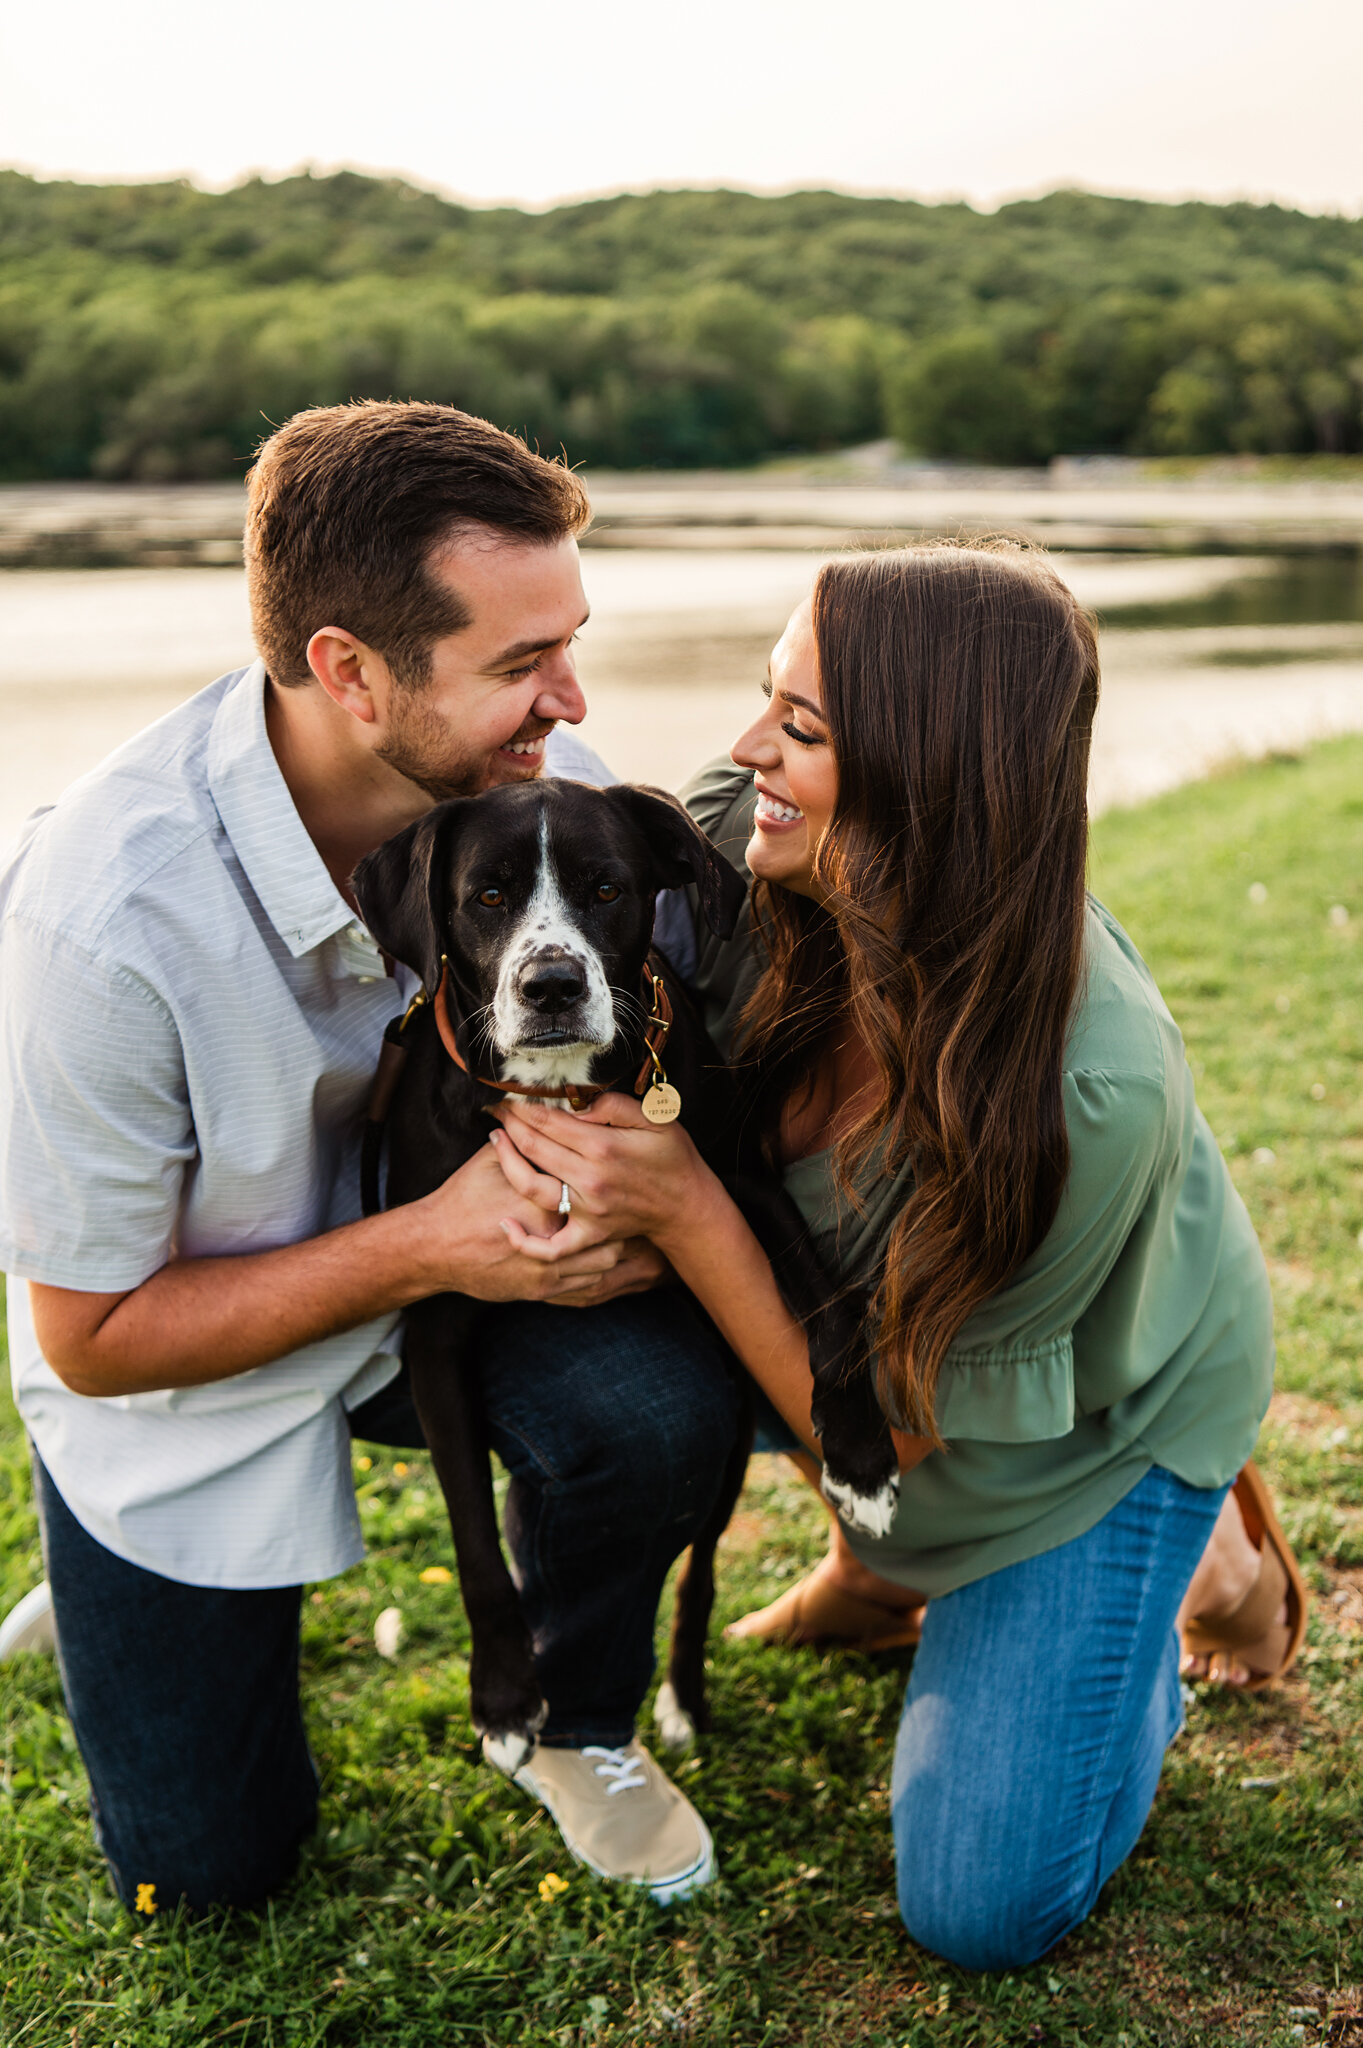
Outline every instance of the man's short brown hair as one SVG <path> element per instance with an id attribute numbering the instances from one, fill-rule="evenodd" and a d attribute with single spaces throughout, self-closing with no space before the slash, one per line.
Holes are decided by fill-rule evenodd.
<path id="1" fill-rule="evenodd" d="M 428 574 L 432 550 L 457 539 L 460 527 L 477 523 L 526 542 L 550 544 L 582 531 L 591 514 L 584 488 L 564 463 L 543 460 L 516 437 L 453 407 L 419 402 L 365 401 L 297 413 L 261 445 L 249 476 L 245 554 L 255 639 L 272 681 L 288 687 L 311 680 L 305 649 L 314 632 L 327 625 L 343 627 L 381 654 L 399 681 L 417 685 L 428 677 L 433 642 L 469 624 L 469 612 Z"/>

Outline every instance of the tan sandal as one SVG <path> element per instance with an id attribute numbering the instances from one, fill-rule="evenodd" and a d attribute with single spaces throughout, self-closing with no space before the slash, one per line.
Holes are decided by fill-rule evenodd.
<path id="1" fill-rule="evenodd" d="M 1233 1488 L 1250 1541 L 1260 1552 L 1260 1567 L 1256 1580 L 1236 1609 L 1226 1616 L 1190 1619 L 1184 1630 L 1184 1650 L 1199 1656 L 1232 1655 L 1254 1673 L 1239 1689 L 1257 1692 L 1285 1676 L 1295 1662 L 1304 1638 L 1309 1601 L 1306 1584 L 1277 1518 L 1267 1485 L 1257 1467 L 1250 1461 L 1236 1478 Z M 1287 1618 L 1281 1624 L 1274 1619 L 1285 1603 Z"/>
<path id="2" fill-rule="evenodd" d="M 830 1583 L 825 1560 L 770 1605 L 745 1616 L 725 1629 L 725 1636 L 790 1647 L 813 1645 L 868 1654 L 919 1644 L 923 1608 L 897 1608 L 850 1593 Z"/>

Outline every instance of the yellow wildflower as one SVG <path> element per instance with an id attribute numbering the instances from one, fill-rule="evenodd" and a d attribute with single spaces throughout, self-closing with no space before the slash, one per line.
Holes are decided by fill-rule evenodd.
<path id="1" fill-rule="evenodd" d="M 155 1883 L 142 1882 L 136 1886 L 135 1911 L 151 1916 L 158 1910 L 155 1898 Z"/>
<path id="2" fill-rule="evenodd" d="M 358 1471 L 367 1472 L 372 1469 L 373 1462 L 372 1458 L 367 1455 L 362 1455 L 355 1459 L 355 1466 Z"/>
<path id="3" fill-rule="evenodd" d="M 398 1461 L 394 1463 L 392 1470 L 395 1476 L 399 1478 L 404 1478 L 409 1475 L 410 1468 L 408 1464 L 402 1461 Z"/>
<path id="4" fill-rule="evenodd" d="M 419 1576 L 422 1583 L 431 1584 L 447 1584 L 452 1582 L 453 1575 L 449 1568 L 442 1565 L 432 1565 L 422 1570 Z"/>
<path id="5" fill-rule="evenodd" d="M 556 1874 L 551 1872 L 539 1881 L 538 1892 L 542 1901 L 549 1904 L 568 1890 L 568 1882 Z"/>

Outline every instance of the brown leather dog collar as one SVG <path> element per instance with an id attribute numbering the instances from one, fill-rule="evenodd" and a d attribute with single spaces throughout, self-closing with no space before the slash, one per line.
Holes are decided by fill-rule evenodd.
<path id="1" fill-rule="evenodd" d="M 633 1087 L 636 1097 L 642 1097 L 649 1082 L 655 1076 L 663 1077 L 661 1054 L 673 1021 L 672 1005 L 662 977 L 652 974 L 646 963 L 642 975 L 642 991 L 650 1001 L 650 1011 L 645 1029 L 645 1055 Z M 575 1111 L 586 1107 L 609 1090 L 609 1084 L 570 1084 L 558 1087 L 543 1087 L 512 1081 L 499 1081 L 478 1073 L 470 1077 L 491 1089 L 540 1100 L 566 1100 Z M 449 963 L 442 955 L 442 973 L 432 1004 L 436 1026 L 445 1051 L 460 1070 L 470 1075 L 470 1069 L 460 1053 L 448 1010 Z"/>

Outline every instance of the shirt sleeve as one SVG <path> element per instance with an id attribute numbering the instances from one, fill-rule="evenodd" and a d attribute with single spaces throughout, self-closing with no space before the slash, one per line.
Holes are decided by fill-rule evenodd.
<path id="1" fill-rule="evenodd" d="M 695 937 L 694 968 L 688 979 L 702 1003 L 707 1027 L 720 1049 L 732 1055 L 736 1025 L 758 970 L 749 904 L 743 907 L 732 939 L 719 940 L 700 917 L 696 890 L 687 888 Z M 755 797 L 751 775 L 724 756 L 696 773 L 679 794 L 688 812 L 746 884 L 749 878 L 743 855 L 752 832 L 751 813 Z"/>
<path id="2" fill-rule="evenodd" d="M 751 811 L 754 795 L 752 774 L 726 756 L 717 758 L 695 773 L 679 794 L 689 813 L 734 868 L 747 880 L 743 854 L 752 832 Z"/>
<path id="3" fill-rule="evenodd" d="M 130 1290 L 161 1267 L 171 1252 L 183 1181 L 196 1152 L 181 1045 L 172 1017 L 153 989 L 127 968 L 105 963 L 54 935 L 12 916 L 5 925 L 0 983 L 0 1263 L 13 1276 L 95 1292 Z"/>
<path id="4" fill-rule="evenodd" d="M 656 899 L 653 944 L 664 953 L 683 981 L 690 983 L 694 981 L 697 965 L 696 919 L 686 888 L 674 888 L 659 892 Z"/>
<path id="5" fill-rule="evenodd" d="M 549 775 L 587 783 L 602 789 L 617 785 L 619 779 L 598 754 L 570 728 L 558 725 L 549 733 L 546 745 L 545 765 Z"/>
<path id="6" fill-rule="evenodd" d="M 939 1381 L 935 1418 L 942 1438 L 1014 1443 L 1048 1440 L 1068 1435 L 1076 1418 L 1073 1331 L 1123 1260 L 1142 1258 L 1142 1222 L 1163 1176 L 1176 1167 L 1164 1090 L 1153 1078 L 1130 1074 L 1066 1073 L 1063 1092 L 1071 1152 L 1070 1173 L 1056 1218 L 1042 1243 L 1009 1283 L 974 1310 L 946 1355 Z"/>

